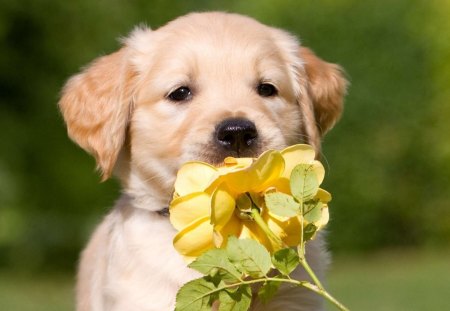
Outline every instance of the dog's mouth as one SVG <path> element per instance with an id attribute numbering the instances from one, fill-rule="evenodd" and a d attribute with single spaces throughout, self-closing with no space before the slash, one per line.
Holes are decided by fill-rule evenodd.
<path id="1" fill-rule="evenodd" d="M 208 145 L 203 148 L 202 147 L 203 151 L 199 155 L 198 160 L 203 161 L 217 167 L 224 165 L 224 159 L 228 157 L 241 158 L 257 158 L 265 149 L 254 146 L 254 147 L 241 150 L 223 150 L 223 149 Z"/>

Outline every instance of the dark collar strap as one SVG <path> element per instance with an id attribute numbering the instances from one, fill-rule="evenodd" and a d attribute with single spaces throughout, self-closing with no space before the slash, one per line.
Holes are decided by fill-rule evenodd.
<path id="1" fill-rule="evenodd" d="M 169 209 L 170 208 L 166 207 L 160 210 L 156 211 L 159 215 L 167 217 L 168 215 L 169 217 Z"/>

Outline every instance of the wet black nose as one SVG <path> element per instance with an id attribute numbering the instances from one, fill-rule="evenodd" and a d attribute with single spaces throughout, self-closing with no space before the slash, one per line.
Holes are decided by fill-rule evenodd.
<path id="1" fill-rule="evenodd" d="M 219 145 L 227 150 L 234 151 L 239 153 L 244 151 L 248 149 L 257 142 L 258 134 L 255 124 L 249 120 L 244 118 L 233 118 L 231 119 L 227 119 L 218 124 L 216 128 L 215 135 L 216 141 Z"/>

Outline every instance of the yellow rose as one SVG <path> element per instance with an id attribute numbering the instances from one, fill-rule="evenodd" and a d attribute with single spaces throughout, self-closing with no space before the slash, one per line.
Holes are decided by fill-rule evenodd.
<path id="1" fill-rule="evenodd" d="M 302 216 L 284 217 L 272 213 L 264 204 L 264 196 L 267 191 L 276 191 L 291 195 L 289 181 L 293 168 L 299 164 L 309 164 L 313 169 L 319 185 L 324 179 L 324 169 L 320 162 L 315 160 L 315 151 L 308 145 L 294 145 L 281 151 L 269 150 L 256 159 L 248 158 L 225 158 L 223 167 L 215 167 L 203 162 L 189 162 L 182 166 L 178 173 L 176 182 L 174 199 L 170 205 L 170 219 L 173 226 L 179 231 L 174 240 L 174 248 L 189 260 L 199 256 L 207 250 L 216 247 L 223 247 L 229 235 L 233 235 L 239 238 L 250 238 L 258 241 L 271 252 L 278 250 L 283 246 L 271 240 L 261 226 L 261 222 L 256 222 L 253 216 L 257 216 L 282 243 L 288 246 L 295 246 L 300 243 L 302 228 L 308 224 Z M 313 225 L 320 227 L 326 224 L 328 217 L 326 204 L 332 197 L 325 191 L 320 188 L 315 197 L 323 203 L 322 213 L 323 217 Z M 258 215 L 252 214 L 253 209 L 258 209 Z"/>

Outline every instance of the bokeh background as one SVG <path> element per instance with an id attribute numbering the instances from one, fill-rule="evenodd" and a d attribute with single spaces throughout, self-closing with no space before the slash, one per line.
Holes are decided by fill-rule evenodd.
<path id="1" fill-rule="evenodd" d="M 450 2 L 446 0 L 329 0 L 167 1 L 159 0 L 110 1 L 2 0 L 0 4 L 0 302 L 3 310 L 71 310 L 74 273 L 79 252 L 93 229 L 118 196 L 119 186 L 114 180 L 99 184 L 100 177 L 94 171 L 95 163 L 87 154 L 70 142 L 56 105 L 60 90 L 67 78 L 96 57 L 116 50 L 119 46 L 117 38 L 127 35 L 135 25 L 143 23 L 155 28 L 182 14 L 192 11 L 221 10 L 249 15 L 267 24 L 286 29 L 300 37 L 302 42 L 328 61 L 339 63 L 344 67 L 351 82 L 342 119 L 324 141 L 323 151 L 327 169 L 325 188 L 334 193 L 329 228 L 329 246 L 336 258 L 329 274 L 330 291 L 355 310 L 450 310 L 450 126 Z"/>

